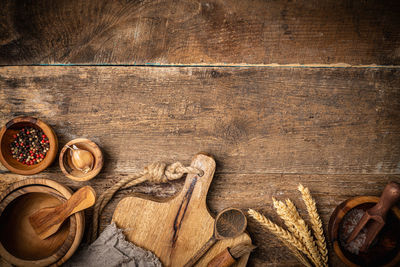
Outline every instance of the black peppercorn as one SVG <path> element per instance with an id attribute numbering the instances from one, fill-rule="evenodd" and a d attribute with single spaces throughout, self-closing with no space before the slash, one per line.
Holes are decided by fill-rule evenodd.
<path id="1" fill-rule="evenodd" d="M 14 140 L 10 144 L 11 153 L 13 158 L 24 164 L 28 165 L 32 165 L 36 164 L 40 162 L 44 159 L 46 155 L 50 145 L 49 140 L 45 134 L 40 130 L 30 127 L 25 127 L 20 130 L 20 132 L 14 135 Z"/>

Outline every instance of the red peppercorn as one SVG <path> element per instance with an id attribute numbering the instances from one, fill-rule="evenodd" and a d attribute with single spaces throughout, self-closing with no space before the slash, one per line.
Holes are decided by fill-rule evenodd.
<path id="1" fill-rule="evenodd" d="M 46 135 L 40 130 L 35 130 L 31 127 L 23 127 L 18 134 L 13 134 L 14 139 L 10 146 L 10 151 L 12 155 L 16 160 L 22 164 L 29 165 L 33 165 L 39 163 L 46 156 L 49 145 L 49 141 Z"/>

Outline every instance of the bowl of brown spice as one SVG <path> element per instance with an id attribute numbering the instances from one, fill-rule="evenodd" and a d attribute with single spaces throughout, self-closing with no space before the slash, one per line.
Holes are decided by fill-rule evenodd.
<path id="1" fill-rule="evenodd" d="M 348 242 L 349 237 L 367 210 L 375 205 L 379 201 L 379 197 L 369 196 L 360 196 L 349 199 L 338 205 L 332 214 L 329 223 L 328 233 L 335 253 L 347 266 L 399 266 L 400 260 L 400 209 L 394 205 L 387 214 L 386 222 L 378 235 L 367 251 L 362 251 L 362 246 L 366 239 L 367 229 L 363 228 L 354 241 Z"/>
<path id="2" fill-rule="evenodd" d="M 28 116 L 14 118 L 5 124 L 0 131 L 0 162 L 10 171 L 18 174 L 27 175 L 37 174 L 47 168 L 55 159 L 58 149 L 58 141 L 56 135 L 49 125 L 48 125 L 39 119 Z"/>

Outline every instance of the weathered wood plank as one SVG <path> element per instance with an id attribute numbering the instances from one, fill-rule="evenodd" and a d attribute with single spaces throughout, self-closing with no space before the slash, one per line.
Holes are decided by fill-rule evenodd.
<path id="1" fill-rule="evenodd" d="M 329 175 L 269 174 L 245 174 L 217 173 L 212 183 L 208 197 L 208 204 L 214 214 L 223 209 L 232 206 L 244 209 L 253 208 L 258 210 L 282 225 L 272 206 L 271 196 L 274 196 L 279 199 L 291 198 L 299 208 L 302 216 L 307 216 L 305 207 L 300 198 L 300 194 L 296 189 L 299 183 L 309 187 L 317 203 L 326 230 L 330 215 L 336 206 L 348 198 L 359 195 L 373 195 L 378 196 L 387 182 L 392 181 L 400 182 L 400 175 L 361 174 L 347 175 Z M 254 242 L 258 247 L 249 259 L 249 266 L 300 266 L 297 262 L 274 236 L 263 230 L 256 222 L 249 220 L 249 232 Z M 113 212 L 117 204 L 121 199 L 134 193 L 144 193 L 159 197 L 167 197 L 175 194 L 181 189 L 183 180 L 164 185 L 152 185 L 148 184 L 135 187 L 119 192 L 106 208 L 101 218 L 101 230 L 110 223 Z M 93 186 L 99 194 L 124 176 L 112 173 L 102 173 L 94 179 L 85 183 L 78 183 L 70 180 L 63 176 L 57 165 L 36 176 L 45 178 L 54 179 L 75 189 L 87 184 Z M 25 177 L 6 172 L 1 175 L 0 191 L 11 183 Z M 343 266 L 333 252 L 330 247 L 331 266 Z M 87 227 L 89 227 L 91 213 L 90 210 L 87 214 Z M 190 160 L 181 160 L 188 165 Z M 146 157 L 151 158 L 151 154 Z"/>
<path id="2" fill-rule="evenodd" d="M 98 143 L 105 153 L 105 168 L 99 176 L 86 183 L 73 182 L 64 177 L 56 163 L 44 172 L 34 176 L 57 180 L 75 189 L 86 184 L 92 185 L 99 194 L 120 179 L 137 171 L 153 161 L 171 162 L 179 160 L 188 165 L 193 154 L 202 150 L 215 155 L 217 162 L 217 173 L 210 190 L 208 203 L 213 213 L 231 205 L 246 209 L 250 207 L 258 209 L 278 222 L 271 204 L 271 196 L 293 199 L 305 215 L 296 187 L 299 182 L 309 187 L 316 199 L 325 226 L 335 206 L 349 197 L 356 195 L 378 195 L 387 181 L 392 180 L 400 182 L 399 158 L 400 150 L 400 78 L 399 69 L 269 68 L 187 68 L 102 67 L 1 67 L 0 72 L 0 125 L 14 116 L 28 114 L 40 117 L 55 129 L 62 145 L 75 137 L 87 137 Z M 250 266 L 298 266 L 296 261 L 273 236 L 264 232 L 256 223 L 249 221 L 249 231 L 258 248 L 250 259 Z M 109 223 L 113 210 L 120 199 L 135 192 L 143 192 L 162 197 L 170 196 L 181 189 L 182 180 L 166 185 L 145 184 L 119 193 L 106 209 L 102 217 L 102 229 Z M 13 174 L 0 167 L 0 191 L 12 182 L 26 177 Z M 340 266 L 338 259 L 333 257 L 333 266 Z M 91 213 L 87 213 L 89 225 Z"/>
<path id="3" fill-rule="evenodd" d="M 190 158 L 196 151 L 207 151 L 219 158 L 222 172 L 267 173 L 342 173 L 400 173 L 400 69 L 242 68 L 172 68 L 128 67 L 0 67 L 0 104 L 0 122 L 4 124 L 15 115 L 30 114 L 39 117 L 53 126 L 62 144 L 76 137 L 90 137 L 103 148 L 107 161 L 104 168 L 108 171 L 129 172 L 137 170 L 135 166 L 143 166 L 154 160 L 172 160 Z M 149 159 L 142 155 L 153 155 Z"/>
<path id="4" fill-rule="evenodd" d="M 146 63 L 169 64 L 266 64 L 274 63 L 327 64 L 337 63 L 360 64 L 377 64 L 381 65 L 400 64 L 400 1 L 352 1 L 338 0 L 264 1 L 217 0 L 177 1 L 170 0 L 160 1 L 116 1 L 94 0 L 89 1 L 71 0 L 54 1 L 48 0 L 28 1 L 0 0 L 0 64 L 64 63 L 103 64 L 142 64 Z"/>

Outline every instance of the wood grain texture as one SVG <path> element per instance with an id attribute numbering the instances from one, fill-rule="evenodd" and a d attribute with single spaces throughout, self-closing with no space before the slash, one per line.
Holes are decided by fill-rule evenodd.
<path id="1" fill-rule="evenodd" d="M 330 64 L 334 63 L 391 65 L 400 63 L 400 1 L 362 1 L 330 0 L 326 1 L 310 0 L 295 1 L 287 0 L 282 1 L 198 0 L 194 1 L 178 0 L 153 1 L 149 0 L 117 1 L 93 0 L 89 1 L 71 0 L 54 1 L 48 0 L 31 1 L 23 0 L 0 0 L 0 64 L 74 63 L 87 64 L 143 64 L 147 63 L 166 64 L 267 64 L 271 63 Z"/>
<path id="2" fill-rule="evenodd" d="M 199 151 L 206 151 L 215 156 L 218 166 L 208 196 L 208 205 L 214 214 L 226 207 L 255 208 L 280 223 L 273 210 L 271 197 L 290 198 L 301 208 L 301 215 L 306 215 L 297 187 L 299 181 L 308 187 L 315 198 L 326 228 L 334 207 L 348 198 L 359 195 L 380 195 L 385 184 L 391 180 L 400 181 L 399 157 L 400 123 L 400 77 L 398 69 L 272 68 L 157 68 L 135 67 L 2 67 L 0 71 L 0 123 L 4 124 L 12 117 L 19 115 L 34 115 L 49 123 L 56 132 L 61 145 L 77 137 L 86 137 L 96 142 L 104 152 L 105 165 L 102 171 L 95 179 L 82 183 L 73 181 L 62 175 L 57 163 L 40 173 L 40 177 L 54 179 L 75 189 L 87 184 L 92 185 L 99 194 L 117 181 L 155 161 L 173 162 L 179 160 L 188 165 L 193 154 Z M 249 220 L 249 233 L 258 247 L 249 259 L 250 266 L 299 266 L 296 261 L 280 242 L 264 231 L 254 221 Z M 101 230 L 109 223 L 116 204 L 124 197 L 138 191 L 160 197 L 168 197 L 180 191 L 183 180 L 165 185 L 144 184 L 117 194 L 102 216 Z M 25 178 L 0 168 L 0 190 L 4 190 L 11 182 Z M 332 266 L 340 266 L 340 262 L 331 252 Z"/>
<path id="3" fill-rule="evenodd" d="M 77 137 L 88 137 L 101 147 L 107 159 L 106 172 L 112 170 L 120 172 L 138 171 L 138 166 L 149 164 L 149 160 L 139 154 L 154 155 L 153 160 L 170 160 L 191 158 L 197 151 L 206 151 L 224 160 L 220 161 L 225 172 L 263 173 L 400 173 L 400 167 L 400 100 L 400 69 L 316 69 L 290 68 L 286 69 L 264 68 L 177 68 L 103 67 L 7 67 L 0 69 L 0 102 L 4 103 L 0 112 L 4 123 L 11 116 L 19 114 L 32 114 L 49 123 L 56 132 L 62 144 Z"/>

